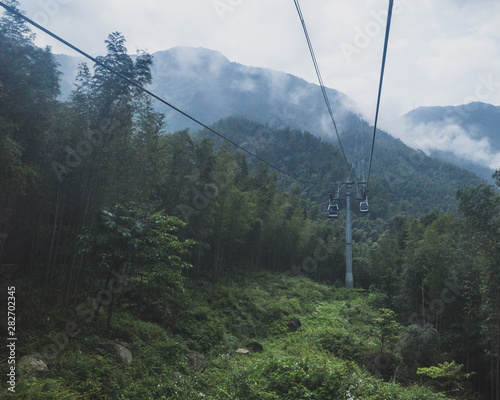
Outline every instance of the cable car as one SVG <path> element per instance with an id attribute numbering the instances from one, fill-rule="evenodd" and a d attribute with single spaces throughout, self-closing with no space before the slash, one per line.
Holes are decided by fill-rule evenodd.
<path id="1" fill-rule="evenodd" d="M 328 218 L 337 218 L 338 216 L 338 214 L 339 208 L 337 204 L 332 204 L 330 203 L 328 207 Z"/>
<path id="2" fill-rule="evenodd" d="M 369 208 L 368 199 L 366 195 L 361 203 L 360 201 L 360 212 L 364 213 L 368 213 L 369 212 Z"/>

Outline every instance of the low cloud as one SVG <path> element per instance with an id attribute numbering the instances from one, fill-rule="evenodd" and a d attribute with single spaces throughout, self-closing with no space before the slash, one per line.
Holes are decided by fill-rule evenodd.
<path id="1" fill-rule="evenodd" d="M 413 148 L 421 150 L 428 155 L 431 155 L 433 151 L 452 153 L 459 158 L 492 169 L 497 169 L 500 165 L 500 154 L 493 151 L 488 138 L 474 139 L 480 136 L 477 127 L 471 127 L 467 131 L 455 123 L 452 119 L 446 121 L 433 123 L 423 123 L 414 125 L 406 120 L 401 120 L 397 123 L 393 125 L 389 131 L 394 135 L 400 138 L 404 143 Z"/>
<path id="2" fill-rule="evenodd" d="M 287 0 L 230 2 L 223 0 L 229 7 L 222 21 L 212 1 L 188 0 L 173 2 L 140 2 L 129 0 L 90 0 L 86 2 L 63 0 L 34 0 L 21 2 L 29 17 L 36 17 L 48 28 L 93 55 L 105 53 L 104 41 L 110 32 L 119 31 L 126 36 L 129 50 L 144 49 L 152 53 L 178 46 L 203 47 L 218 50 L 231 60 L 242 64 L 274 69 L 299 76 L 311 82 L 317 82 L 300 22 L 292 2 Z M 400 0 L 395 2 L 384 85 L 382 119 L 386 115 L 402 115 L 417 106 L 451 105 L 464 104 L 464 99 L 474 94 L 477 78 L 500 70 L 499 32 L 500 6 L 499 0 L 464 0 L 420 1 Z M 377 94 L 381 55 L 384 39 L 387 2 L 382 0 L 336 1 L 321 0 L 316 2 L 303 2 L 302 9 L 326 87 L 334 88 L 351 97 L 370 120 L 373 116 Z M 41 33 L 37 36 L 39 45 L 54 45 L 54 52 L 75 53 Z M 348 62 L 340 47 L 344 42 L 356 50 Z M 500 90 L 486 101 L 492 104 L 500 104 Z"/>
<path id="3" fill-rule="evenodd" d="M 234 80 L 231 86 L 235 89 L 244 92 L 254 92 L 256 88 L 256 84 L 255 83 L 252 79 L 247 78 L 243 80 Z"/>

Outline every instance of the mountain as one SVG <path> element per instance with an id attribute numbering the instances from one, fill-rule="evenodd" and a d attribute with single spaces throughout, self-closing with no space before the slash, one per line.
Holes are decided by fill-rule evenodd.
<path id="1" fill-rule="evenodd" d="M 465 105 L 441 107 L 420 107 L 404 115 L 402 119 L 406 130 L 413 139 L 414 147 L 420 147 L 430 155 L 444 161 L 453 163 L 476 173 L 486 179 L 491 180 L 491 176 L 494 170 L 500 166 L 500 107 L 478 102 L 474 102 Z"/>
<path id="2" fill-rule="evenodd" d="M 169 50 L 154 53 L 154 62 L 152 70 L 153 82 L 149 89 L 175 106 L 208 125 L 213 124 L 223 118 L 236 117 L 266 125 L 275 129 L 291 128 L 309 132 L 325 141 L 337 145 L 337 140 L 332 131 L 332 126 L 319 86 L 292 75 L 267 69 L 246 66 L 230 61 L 219 52 L 202 48 L 176 47 Z M 434 171 L 448 168 L 421 154 L 407 147 L 399 140 L 380 130 L 377 136 L 375 151 L 374 174 L 384 173 L 383 185 L 386 190 L 394 194 L 390 202 L 406 200 L 418 208 L 427 209 L 432 203 L 441 205 L 444 194 L 444 205 L 453 202 L 454 191 L 462 182 L 465 175 L 459 172 L 437 178 L 440 172 L 433 172 L 422 165 L 433 165 Z M 355 113 L 355 104 L 345 95 L 333 89 L 326 89 L 345 148 L 350 162 L 368 161 L 371 142 L 371 127 Z M 187 128 L 196 131 L 199 126 L 165 105 L 157 102 L 155 108 L 166 115 L 167 131 L 171 132 Z M 77 71 L 78 62 L 84 61 L 65 56 L 57 56 L 63 73 L 63 96 L 67 97 Z M 433 177 L 427 186 L 427 191 L 413 198 L 414 191 L 404 192 L 409 179 L 411 185 L 421 180 L 420 171 L 427 171 Z M 425 120 L 421 113 L 415 113 L 413 121 L 410 114 L 408 121 L 418 126 L 420 120 Z M 238 137 L 237 142 L 247 146 L 253 144 L 245 137 Z M 441 179 L 453 180 L 453 186 L 442 185 Z M 481 175 L 491 177 L 490 169 Z M 470 183 L 475 179 L 468 177 L 464 180 Z M 457 162 L 453 157 L 445 162 Z M 417 159 L 418 169 L 412 164 Z M 429 202 L 430 197 L 436 200 Z"/>
<path id="3" fill-rule="evenodd" d="M 224 117 L 237 116 L 279 128 L 290 127 L 311 131 L 321 136 L 333 136 L 332 126 L 319 86 L 292 75 L 267 69 L 246 66 L 230 61 L 219 52 L 202 48 L 176 47 L 169 50 L 154 53 L 153 82 L 149 89 L 172 104 L 204 123 L 209 125 Z M 333 89 L 326 89 L 340 129 L 345 128 L 346 120 L 354 112 L 355 105 L 347 96 Z M 81 59 L 58 55 L 57 60 L 61 65 L 62 77 L 62 97 L 67 98 L 77 72 L 77 66 Z M 165 105 L 157 103 L 156 110 L 165 114 L 168 132 L 187 128 L 198 129 L 196 124 Z"/>
<path id="4" fill-rule="evenodd" d="M 435 209 L 448 212 L 456 211 L 456 191 L 463 185 L 475 186 L 481 184 L 481 179 L 471 172 L 428 156 L 421 151 L 414 150 L 385 132 L 378 130 L 369 187 L 370 207 L 370 220 L 380 219 L 387 220 L 398 213 L 420 215 Z M 328 194 L 333 188 L 331 183 L 346 179 L 347 173 L 343 158 L 338 147 L 319 138 L 310 133 L 288 128 L 276 129 L 237 117 L 230 117 L 219 121 L 213 125 L 215 130 L 231 140 L 244 146 L 260 157 L 309 185 L 301 188 L 305 197 L 310 203 L 323 205 L 328 203 Z M 371 141 L 372 129 L 366 122 L 352 121 L 347 122 L 352 128 L 344 133 L 343 143 L 350 162 L 358 162 L 362 159 L 363 147 L 366 163 L 369 156 L 368 152 Z M 290 192 L 296 183 L 280 174 L 280 188 Z M 214 138 L 212 134 L 205 130 L 196 133 L 203 138 Z M 253 157 L 248 157 L 248 164 L 252 169 L 258 161 Z M 217 146 L 223 146 L 224 142 L 219 138 L 215 138 Z M 360 157 L 356 159 L 350 159 L 355 154 Z M 367 164 L 364 169 L 367 174 Z"/>

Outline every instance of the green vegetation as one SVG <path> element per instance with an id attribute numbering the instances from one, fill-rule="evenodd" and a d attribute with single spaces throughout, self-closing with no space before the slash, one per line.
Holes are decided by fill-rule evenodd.
<path id="1" fill-rule="evenodd" d="M 439 390 L 451 392 L 454 390 L 461 390 L 463 387 L 463 381 L 471 376 L 471 374 L 465 374 L 461 372 L 463 365 L 457 365 L 453 360 L 451 363 L 445 362 L 442 364 L 428 368 L 419 368 L 416 374 L 426 376 L 432 379 L 432 385 L 436 387 Z"/>
<path id="2" fill-rule="evenodd" d="M 475 176 L 411 151 L 383 134 L 371 188 L 371 216 L 354 215 L 353 239 L 355 291 L 342 290 L 345 257 L 342 218 L 330 223 L 324 214 L 325 188 L 345 172 L 337 149 L 308 133 L 287 129 L 279 130 L 233 117 L 219 122 L 215 128 L 309 184 L 304 188 L 217 140 L 185 131 L 165 135 L 164 117 L 155 111 L 150 99 L 100 66 L 81 65 L 70 101 L 57 101 L 59 72 L 50 49 L 38 49 L 27 26 L 4 14 L 0 20 L 0 251 L 2 284 L 16 288 L 17 359 L 32 354 L 48 364 L 49 372 L 34 373 L 19 365 L 16 397 L 27 399 L 371 399 L 496 398 L 500 392 L 500 198 L 497 188 L 480 184 Z M 127 54 L 125 37 L 115 31 L 106 40 L 107 54 L 99 59 L 142 84 L 151 84 L 152 56 L 141 51 L 134 59 Z M 350 135 L 345 144 L 354 150 L 357 135 Z M 251 349 L 247 356 L 234 353 L 239 347 Z M 3 289 L 1 305 L 7 304 Z"/>
<path id="3" fill-rule="evenodd" d="M 81 332 L 67 343 L 50 363 L 50 372 L 36 378 L 22 372 L 15 396 L 6 398 L 41 399 L 187 399 L 348 399 L 437 399 L 446 398 L 423 388 L 385 382 L 382 378 L 387 372 L 383 360 L 397 360 L 397 337 L 384 335 L 393 323 L 392 314 L 377 308 L 382 301 L 381 294 L 364 294 L 313 282 L 306 278 L 260 272 L 253 280 L 217 286 L 214 293 L 209 284 L 200 285 L 196 298 L 187 297 L 178 315 L 167 323 L 159 324 L 144 321 L 136 307 L 127 301 L 120 312 L 115 315 L 110 333 L 107 328 L 104 314 L 88 324 L 83 324 Z M 110 340 L 129 343 L 134 358 L 132 366 L 124 366 L 99 347 L 100 342 Z M 203 352 L 207 358 L 207 369 L 202 373 L 188 364 L 186 356 L 188 349 Z M 60 314 L 60 304 L 51 311 L 43 310 L 43 318 L 49 319 L 52 327 L 63 327 L 66 319 L 75 316 Z M 18 343 L 29 343 L 34 336 L 50 342 L 48 333 L 38 329 L 22 332 Z M 237 348 L 247 346 L 252 340 L 261 343 L 264 350 L 244 356 L 234 353 Z M 300 319 L 302 326 L 294 331 L 287 326 L 292 317 Z M 32 351 L 41 345 L 37 343 L 30 349 L 23 346 L 21 351 Z M 42 318 L 35 317 L 31 324 L 43 324 Z M 385 344 L 384 352 L 380 352 L 382 336 Z M 24 304 L 31 309 L 37 309 L 37 304 Z"/>

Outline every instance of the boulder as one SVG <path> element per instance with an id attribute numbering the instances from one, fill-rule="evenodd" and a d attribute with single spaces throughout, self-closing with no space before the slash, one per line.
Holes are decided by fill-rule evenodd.
<path id="1" fill-rule="evenodd" d="M 131 351 L 123 345 L 124 343 L 121 344 L 112 342 L 104 343 L 98 346 L 105 351 L 118 357 L 118 358 L 123 365 L 131 365 L 133 360 Z"/>
<path id="2" fill-rule="evenodd" d="M 287 325 L 290 330 L 294 331 L 298 330 L 301 326 L 301 324 L 300 320 L 296 318 L 291 318 Z"/>
<path id="3" fill-rule="evenodd" d="M 128 343 L 124 341 L 118 341 L 120 342 L 116 342 L 120 345 L 124 347 L 129 350 L 131 350 L 131 345 Z"/>
<path id="4" fill-rule="evenodd" d="M 251 352 L 249 350 L 241 348 L 240 348 L 236 350 L 236 353 L 240 355 L 247 355 Z"/>
<path id="5" fill-rule="evenodd" d="M 201 372 L 202 372 L 206 369 L 207 363 L 206 359 L 201 353 L 194 351 L 190 350 L 187 355 L 187 361 L 189 365 Z"/>
<path id="6" fill-rule="evenodd" d="M 45 362 L 40 359 L 40 358 L 33 355 L 28 355 L 22 357 L 17 364 L 19 367 L 23 367 L 24 371 L 28 374 L 36 376 L 39 376 L 45 373 L 49 372 L 48 367 Z"/>
<path id="7" fill-rule="evenodd" d="M 246 345 L 246 348 L 253 352 L 261 352 L 264 350 L 262 345 L 258 342 L 256 341 L 252 341 Z"/>

